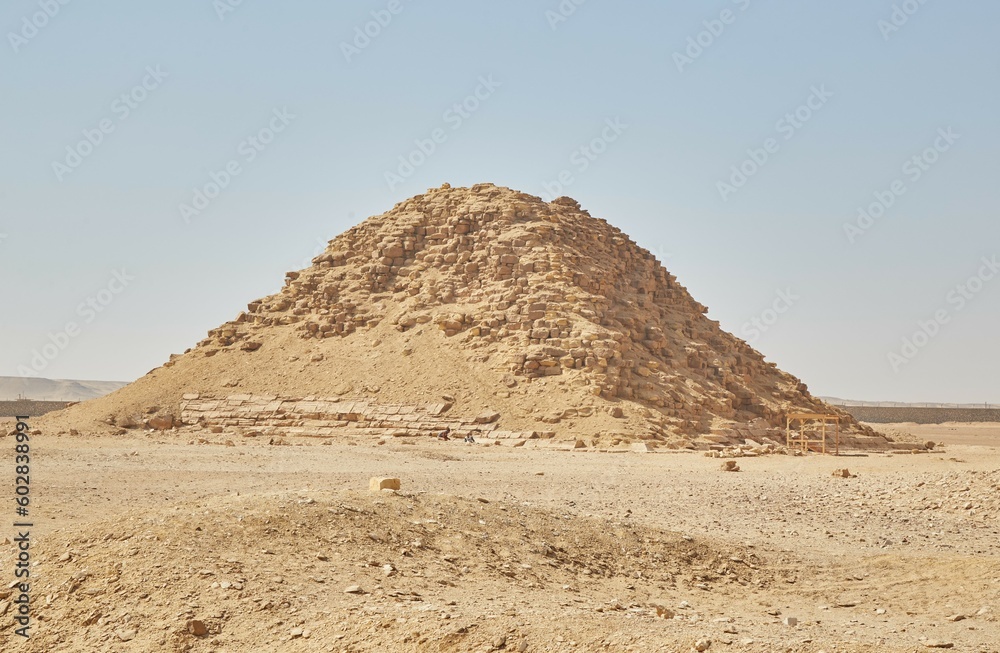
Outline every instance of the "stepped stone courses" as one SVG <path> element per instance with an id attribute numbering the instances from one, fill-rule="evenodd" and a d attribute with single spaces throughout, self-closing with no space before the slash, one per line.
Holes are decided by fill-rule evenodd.
<path id="1" fill-rule="evenodd" d="M 205 397 L 193 393 L 185 395 L 181 403 L 181 423 L 187 426 L 214 427 L 237 427 L 245 429 L 280 429 L 280 435 L 319 437 L 337 435 L 347 428 L 353 433 L 400 436 L 436 434 L 448 427 L 457 435 L 488 435 L 493 438 L 523 438 L 538 437 L 532 432 L 497 431 L 495 422 L 500 416 L 495 413 L 485 413 L 471 417 L 445 416 L 451 404 L 442 403 L 422 405 L 384 405 L 362 400 L 344 400 L 340 398 L 280 398 L 276 396 L 231 395 L 225 398 Z"/>

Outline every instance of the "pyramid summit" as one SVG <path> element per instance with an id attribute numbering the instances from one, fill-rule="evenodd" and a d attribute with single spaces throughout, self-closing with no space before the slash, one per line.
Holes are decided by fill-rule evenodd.
<path id="1" fill-rule="evenodd" d="M 788 412 L 836 413 L 856 435 L 875 435 L 848 415 L 811 396 L 801 381 L 777 368 L 746 343 L 721 329 L 654 256 L 612 225 L 591 215 L 567 196 L 546 203 L 541 198 L 490 184 L 454 189 L 447 184 L 402 202 L 339 235 L 305 270 L 288 272 L 281 292 L 252 302 L 233 320 L 211 331 L 197 346 L 113 395 L 69 409 L 84 417 L 119 426 L 136 424 L 152 407 L 171 413 L 190 428 L 218 422 L 232 428 L 263 425 L 278 433 L 306 433 L 309 427 L 395 426 L 412 431 L 435 428 L 444 420 L 515 432 L 546 432 L 557 437 L 622 440 L 641 439 L 682 446 L 709 434 L 737 433 L 739 428 L 776 429 Z M 217 404 L 235 396 L 238 408 L 227 413 Z M 326 401 L 359 407 L 333 411 Z M 419 414 L 427 418 L 387 419 L 391 416 Z M 258 407 L 252 417 L 239 402 Z"/>

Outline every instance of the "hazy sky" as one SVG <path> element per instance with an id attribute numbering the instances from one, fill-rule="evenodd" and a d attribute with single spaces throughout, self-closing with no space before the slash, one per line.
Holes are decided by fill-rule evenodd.
<path id="1" fill-rule="evenodd" d="M 302 267 L 342 230 L 430 187 L 488 181 L 544 196 L 568 194 L 651 250 L 726 329 L 746 339 L 781 367 L 803 378 L 814 393 L 854 398 L 911 401 L 1000 402 L 1000 294 L 998 201 L 1000 5 L 992 1 L 845 0 L 840 2 L 527 0 L 497 2 L 186 0 L 167 2 L 7 0 L 0 9 L 0 280 L 0 376 L 27 371 L 54 378 L 132 380 L 193 344 L 252 300 L 280 289 L 285 271 Z"/>

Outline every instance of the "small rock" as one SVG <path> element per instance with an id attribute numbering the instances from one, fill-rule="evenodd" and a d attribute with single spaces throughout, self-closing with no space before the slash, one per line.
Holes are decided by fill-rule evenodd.
<path id="1" fill-rule="evenodd" d="M 362 588 L 357 585 L 352 585 L 344 588 L 344 593 L 355 594 L 362 594 L 363 592 Z"/>
<path id="2" fill-rule="evenodd" d="M 490 411 L 488 410 L 481 413 L 475 417 L 475 422 L 478 424 L 487 424 L 495 422 L 500 419 L 500 413 L 495 411 Z"/>
<path id="3" fill-rule="evenodd" d="M 116 635 L 120 641 L 127 642 L 133 640 L 137 634 L 135 630 L 117 630 Z"/>
<path id="4" fill-rule="evenodd" d="M 706 651 L 711 647 L 712 641 L 709 639 L 700 639 L 695 642 L 694 646 L 694 650 L 700 653 Z"/>
<path id="5" fill-rule="evenodd" d="M 965 614 L 954 614 L 947 617 L 946 616 L 946 620 L 950 622 L 956 622 L 961 621 L 967 618 Z"/>
<path id="6" fill-rule="evenodd" d="M 850 478 L 854 477 L 847 468 L 842 469 L 838 469 L 833 472 L 832 476 L 839 478 Z"/>
<path id="7" fill-rule="evenodd" d="M 948 649 L 953 648 L 954 644 L 951 642 L 946 642 L 938 640 L 927 640 L 923 642 L 924 646 L 928 648 L 935 648 Z"/>
<path id="8" fill-rule="evenodd" d="M 175 424 L 173 415 L 169 415 L 156 416 L 148 420 L 148 427 L 155 430 L 169 430 L 173 428 Z"/>
<path id="9" fill-rule="evenodd" d="M 208 630 L 207 626 L 203 621 L 197 620 L 191 620 L 187 622 L 187 630 L 195 636 L 202 637 L 208 634 Z"/>
<path id="10" fill-rule="evenodd" d="M 786 626 L 793 627 L 797 626 L 798 622 L 796 617 L 787 616 L 783 620 L 783 622 Z"/>
<path id="11" fill-rule="evenodd" d="M 292 639 L 297 638 L 303 636 L 303 629 L 299 627 L 295 627 L 290 630 L 289 634 Z"/>
<path id="12" fill-rule="evenodd" d="M 741 470 L 735 460 L 727 460 L 720 467 L 721 471 L 730 472 L 738 472 Z"/>
<path id="13" fill-rule="evenodd" d="M 369 484 L 369 490 L 373 492 L 379 492 L 380 490 L 387 489 L 398 491 L 401 486 L 400 479 L 387 477 L 371 477 Z"/>

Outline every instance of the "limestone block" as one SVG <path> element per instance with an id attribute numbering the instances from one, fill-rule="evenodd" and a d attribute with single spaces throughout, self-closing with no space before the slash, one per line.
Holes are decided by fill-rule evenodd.
<path id="1" fill-rule="evenodd" d="M 399 490 L 399 478 L 375 477 L 368 480 L 368 490 L 372 492 L 379 492 L 382 490 Z"/>
<path id="2" fill-rule="evenodd" d="M 493 411 L 484 411 L 475 417 L 474 423 L 479 424 L 490 424 L 497 421 L 500 417 L 500 413 Z"/>
<path id="3" fill-rule="evenodd" d="M 174 416 L 170 415 L 164 415 L 160 416 L 155 416 L 148 421 L 149 428 L 156 430 L 168 430 L 174 428 L 175 424 Z"/>

